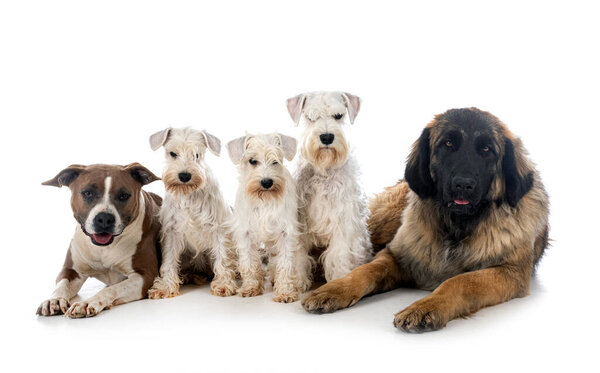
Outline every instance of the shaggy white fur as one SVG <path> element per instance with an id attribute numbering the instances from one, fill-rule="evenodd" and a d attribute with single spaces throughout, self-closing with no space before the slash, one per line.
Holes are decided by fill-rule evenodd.
<path id="1" fill-rule="evenodd" d="M 326 281 L 330 281 L 344 276 L 356 267 L 369 261 L 373 255 L 366 223 L 368 212 L 366 197 L 359 182 L 359 171 L 357 163 L 349 149 L 349 145 L 343 129 L 347 111 L 350 123 L 353 123 L 360 108 L 360 100 L 357 96 L 340 92 L 313 92 L 299 95 L 287 100 L 288 112 L 297 125 L 303 117 L 305 125 L 300 141 L 300 153 L 297 170 L 295 175 L 300 198 L 299 207 L 300 222 L 304 229 L 302 237 L 303 244 L 309 249 L 316 248 L 325 249 L 320 256 Z"/>
<path id="2" fill-rule="evenodd" d="M 289 172 L 283 165 L 284 157 L 291 161 L 296 151 L 296 139 L 276 133 L 268 134 L 247 135 L 232 141 L 227 145 L 230 156 L 233 162 L 238 165 L 240 185 L 238 189 L 235 208 L 229 224 L 239 260 L 238 267 L 243 281 L 239 293 L 242 297 L 262 295 L 265 273 L 262 262 L 263 256 L 268 255 L 268 274 L 274 286 L 274 302 L 294 302 L 310 287 L 312 262 L 305 247 L 300 244 L 298 218 L 298 198 L 294 180 Z"/>
<path id="3" fill-rule="evenodd" d="M 211 293 L 220 296 L 229 296 L 235 294 L 237 286 L 235 279 L 235 258 L 223 225 L 230 214 L 230 209 L 223 198 L 216 179 L 206 164 L 204 159 L 207 147 L 214 155 L 219 155 L 221 146 L 219 139 L 204 131 L 197 131 L 190 128 L 176 129 L 168 128 L 151 136 L 150 143 L 153 150 L 164 146 L 167 163 L 163 175 L 166 193 L 160 213 L 163 260 L 159 274 L 149 292 L 149 298 L 164 298 L 179 295 L 179 286 L 182 281 L 182 274 L 208 273 L 212 270 L 215 276 L 211 284 Z"/>

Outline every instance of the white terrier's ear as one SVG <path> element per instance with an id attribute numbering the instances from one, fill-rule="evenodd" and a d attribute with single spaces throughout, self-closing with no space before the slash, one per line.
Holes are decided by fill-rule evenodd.
<path id="1" fill-rule="evenodd" d="M 289 161 L 291 161 L 294 157 L 296 153 L 297 146 L 297 142 L 295 138 L 285 135 L 278 133 L 277 134 L 281 141 L 281 146 L 283 150 L 285 158 Z"/>
<path id="2" fill-rule="evenodd" d="M 344 98 L 346 107 L 347 107 L 349 119 L 352 125 L 360 109 L 361 101 L 361 99 L 357 96 L 347 93 L 343 93 L 342 96 Z"/>
<path id="3" fill-rule="evenodd" d="M 286 103 L 288 111 L 295 124 L 298 125 L 300 120 L 305 101 L 306 101 L 306 97 L 303 93 L 294 97 L 287 99 Z"/>
<path id="4" fill-rule="evenodd" d="M 244 136 L 239 138 L 232 140 L 227 144 L 227 148 L 230 158 L 235 165 L 238 165 L 242 159 L 245 151 L 246 145 L 246 136 Z"/>
<path id="5" fill-rule="evenodd" d="M 221 147 L 221 141 L 215 136 L 203 130 L 201 132 L 203 135 L 205 139 L 208 148 L 214 155 L 218 156 L 220 155 Z"/>
<path id="6" fill-rule="evenodd" d="M 150 136 L 149 140 L 151 149 L 155 151 L 165 144 L 168 139 L 169 136 L 172 128 L 170 127 L 169 127 Z"/>

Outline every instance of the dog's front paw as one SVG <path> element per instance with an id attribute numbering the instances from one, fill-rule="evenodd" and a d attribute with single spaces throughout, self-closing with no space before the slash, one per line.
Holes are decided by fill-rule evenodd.
<path id="1" fill-rule="evenodd" d="M 66 313 L 70 306 L 69 302 L 63 298 L 56 298 L 50 299 L 45 301 L 41 303 L 37 310 L 36 314 L 43 316 L 50 316 L 55 315 L 62 314 Z"/>
<path id="2" fill-rule="evenodd" d="M 243 297 L 250 297 L 259 296 L 263 294 L 263 288 L 259 286 L 243 286 L 239 291 L 238 293 Z"/>
<path id="3" fill-rule="evenodd" d="M 307 295 L 302 301 L 302 305 L 307 312 L 316 313 L 329 313 L 334 312 L 340 309 L 349 307 L 356 303 L 360 298 L 360 296 L 355 295 L 350 287 L 344 286 L 341 282 L 333 281 L 320 287 Z"/>
<path id="4" fill-rule="evenodd" d="M 172 286 L 168 286 L 160 282 L 155 282 L 153 286 L 148 291 L 148 297 L 151 299 L 163 299 L 168 298 L 175 297 L 180 295 L 179 289 L 179 285 Z"/>
<path id="5" fill-rule="evenodd" d="M 406 332 L 419 333 L 437 330 L 443 328 L 449 320 L 448 315 L 443 311 L 435 300 L 427 298 L 416 302 L 412 304 L 412 305 L 397 313 L 394 318 L 394 326 Z"/>
<path id="6" fill-rule="evenodd" d="M 300 293 L 296 291 L 283 291 L 281 292 L 276 290 L 273 299 L 273 301 L 281 303 L 292 303 L 300 299 Z"/>
<path id="7" fill-rule="evenodd" d="M 94 301 L 90 302 L 79 302 L 75 303 L 69 308 L 65 314 L 67 317 L 74 318 L 92 317 L 95 316 L 105 308 L 105 305 L 101 302 Z"/>
<path id="8" fill-rule="evenodd" d="M 225 281 L 213 280 L 210 285 L 211 289 L 211 294 L 217 296 L 226 297 L 231 296 L 236 294 L 237 286 L 234 281 L 228 281 L 230 282 Z"/>

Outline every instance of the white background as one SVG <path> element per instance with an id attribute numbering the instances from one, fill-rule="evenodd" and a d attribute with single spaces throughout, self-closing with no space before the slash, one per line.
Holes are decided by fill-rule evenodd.
<path id="1" fill-rule="evenodd" d="M 177 371 L 409 371 L 413 369 L 453 371 L 598 370 L 598 212 L 598 114 L 600 75 L 598 11 L 591 2 L 389 2 L 329 1 L 155 2 L 7 1 L 0 4 L 0 122 L 2 138 L 1 290 L 0 361 L 5 371 Z M 449 108 L 475 106 L 493 112 L 521 137 L 538 166 L 551 198 L 552 245 L 540 266 L 530 296 L 480 311 L 471 318 L 452 321 L 440 332 L 409 336 L 392 328 L 393 314 L 428 293 L 402 289 L 366 299 L 351 309 L 323 316 L 306 314 L 298 303 L 284 305 L 271 302 L 271 294 L 251 299 L 212 297 L 206 287 L 186 287 L 181 297 L 162 301 L 144 300 L 116 307 L 92 319 L 40 318 L 33 315 L 39 303 L 50 295 L 74 228 L 67 191 L 39 185 L 69 164 L 141 162 L 160 175 L 163 161 L 162 152 L 151 152 L 147 136 L 167 126 L 190 126 L 207 129 L 225 142 L 248 131 L 277 131 L 297 136 L 285 107 L 285 99 L 308 90 L 344 90 L 364 99 L 351 138 L 362 168 L 362 182 L 370 195 L 401 178 L 409 147 L 432 116 Z M 219 158 L 206 155 L 231 204 L 237 185 L 236 171 L 225 153 Z M 98 282 L 88 282 L 81 293 L 87 297 L 101 288 Z M 147 189 L 164 193 L 158 181 Z"/>

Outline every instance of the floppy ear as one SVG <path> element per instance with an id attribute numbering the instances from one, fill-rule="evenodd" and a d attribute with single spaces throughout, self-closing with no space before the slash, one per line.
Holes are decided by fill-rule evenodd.
<path id="1" fill-rule="evenodd" d="M 242 159 L 245 150 L 246 144 L 246 136 L 244 136 L 239 138 L 232 140 L 227 144 L 227 148 L 230 158 L 235 165 L 238 165 Z"/>
<path id="2" fill-rule="evenodd" d="M 161 179 L 152 173 L 152 172 L 142 165 L 136 162 L 128 165 L 123 168 L 129 172 L 132 177 L 138 182 L 143 185 L 146 185 L 152 182 Z"/>
<path id="3" fill-rule="evenodd" d="M 150 136 L 149 140 L 151 149 L 155 151 L 165 144 L 168 139 L 169 136 L 172 128 L 170 127 L 169 127 Z"/>
<path id="4" fill-rule="evenodd" d="M 283 150 L 285 158 L 289 161 L 291 161 L 294 157 L 296 153 L 297 146 L 297 142 L 295 138 L 285 135 L 278 133 L 277 134 L 280 139 L 281 146 Z"/>
<path id="5" fill-rule="evenodd" d="M 413 145 L 412 150 L 407 161 L 404 178 L 408 182 L 409 186 L 419 197 L 424 198 L 432 196 L 435 194 L 435 186 L 431 177 L 430 168 L 430 128 L 425 128 L 420 137 Z"/>
<path id="6" fill-rule="evenodd" d="M 86 168 L 86 166 L 80 165 L 71 165 L 58 173 L 53 179 L 43 182 L 42 185 L 54 186 L 56 187 L 69 186 Z"/>
<path id="7" fill-rule="evenodd" d="M 215 136 L 211 134 L 206 131 L 202 130 L 203 131 L 200 131 L 203 135 L 206 142 L 208 148 L 214 155 L 218 156 L 220 155 L 221 147 L 221 141 Z"/>
<path id="8" fill-rule="evenodd" d="M 300 120 L 303 108 L 307 97 L 303 94 L 301 94 L 294 97 L 287 99 L 286 103 L 288 111 L 295 124 L 298 125 Z"/>
<path id="9" fill-rule="evenodd" d="M 505 197 L 509 205 L 514 208 L 523 196 L 529 192 L 533 185 L 533 172 L 524 152 L 522 145 L 519 139 L 515 139 L 514 142 L 507 138 L 505 140 L 504 154 L 502 166 L 505 183 Z"/>
<path id="10" fill-rule="evenodd" d="M 342 96 L 344 98 L 346 107 L 347 107 L 349 119 L 352 125 L 360 109 L 361 101 L 361 99 L 357 96 L 347 93 L 343 93 Z"/>

